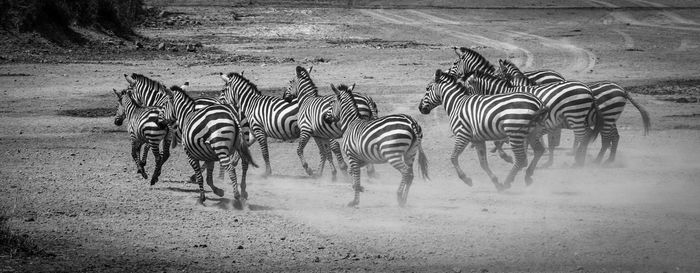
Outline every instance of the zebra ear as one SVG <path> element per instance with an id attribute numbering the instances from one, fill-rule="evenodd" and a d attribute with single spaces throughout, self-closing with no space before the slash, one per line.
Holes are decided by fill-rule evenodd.
<path id="1" fill-rule="evenodd" d="M 352 83 L 354 84 L 347 90 L 351 92 L 354 90 L 356 83 Z"/>
<path id="2" fill-rule="evenodd" d="M 301 78 L 305 76 L 304 73 L 308 73 L 303 67 L 299 66 L 297 66 L 296 69 L 296 74 L 297 78 Z"/>
<path id="3" fill-rule="evenodd" d="M 307 72 L 310 76 L 310 74 L 313 68 L 313 66 L 311 66 Z"/>
<path id="4" fill-rule="evenodd" d="M 437 82 L 438 82 L 443 73 L 442 71 L 443 70 L 437 69 L 435 73 L 435 77 L 434 81 Z"/>
<path id="5" fill-rule="evenodd" d="M 185 82 L 180 88 L 183 90 L 187 90 L 189 87 L 189 82 Z"/>
<path id="6" fill-rule="evenodd" d="M 115 89 L 113 87 L 113 91 L 114 93 L 117 97 L 121 97 L 122 94 Z"/>
<path id="7" fill-rule="evenodd" d="M 340 91 L 332 84 L 330 84 L 332 91 L 338 96 L 340 95 Z"/>
<path id="8" fill-rule="evenodd" d="M 223 80 L 223 81 L 227 83 L 227 81 L 228 83 L 230 79 L 226 76 L 228 75 L 223 74 L 225 73 L 220 72 L 220 76 Z"/>
<path id="9" fill-rule="evenodd" d="M 461 56 L 459 52 L 458 51 L 459 48 L 456 46 L 452 46 L 452 48 L 457 56 L 459 57 Z"/>
<path id="10" fill-rule="evenodd" d="M 130 75 L 124 74 L 125 80 L 130 84 L 134 84 L 134 80 L 129 76 Z"/>
<path id="11" fill-rule="evenodd" d="M 464 47 L 460 47 L 459 49 L 462 54 L 463 54 L 467 52 L 468 52 L 468 48 Z"/>
<path id="12" fill-rule="evenodd" d="M 245 72 L 245 70 L 242 70 L 240 74 L 240 76 L 243 76 Z"/>

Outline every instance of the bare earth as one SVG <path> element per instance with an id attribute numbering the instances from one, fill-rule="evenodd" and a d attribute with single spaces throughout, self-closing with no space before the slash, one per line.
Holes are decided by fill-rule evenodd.
<path id="1" fill-rule="evenodd" d="M 700 272 L 700 103 L 674 103 L 675 98 L 697 99 L 700 52 L 700 4 L 690 1 L 594 0 L 588 1 L 522 1 L 523 9 L 383 9 L 236 7 L 171 7 L 166 9 L 201 23 L 139 28 L 141 34 L 153 38 L 199 41 L 207 48 L 217 48 L 233 56 L 249 56 L 242 61 L 172 56 L 58 63 L 5 63 L 0 66 L 0 209 L 11 216 L 9 226 L 53 255 L 0 257 L 0 272 L 27 271 L 245 271 L 321 271 L 492 272 L 516 271 L 553 272 Z M 295 65 L 314 66 L 312 76 L 323 94 L 329 94 L 329 83 L 357 84 L 356 90 L 370 94 L 378 102 L 380 114 L 409 113 L 422 124 L 425 136 L 423 144 L 430 162 L 431 181 L 415 180 L 405 209 L 397 207 L 395 193 L 401 177 L 388 165 L 377 166 L 380 178 L 368 181 L 363 171 L 364 192 L 358 209 L 344 207 L 352 197 L 351 187 L 344 177 L 332 183 L 328 170 L 320 180 L 307 178 L 296 156 L 296 142 L 271 141 L 273 177 L 261 178 L 264 168 L 249 171 L 249 207 L 242 211 L 229 209 L 230 183 L 216 177 L 216 183 L 228 191 L 223 199 L 208 191 L 205 206 L 196 205 L 197 185 L 184 183 L 192 172 L 180 147 L 166 164 L 160 182 L 152 187 L 135 172 L 126 129 L 114 126 L 110 111 L 97 117 L 77 117 L 62 115 L 66 110 L 117 109 L 111 88 L 126 88 L 122 73 L 142 73 L 169 86 L 189 81 L 196 98 L 204 90 L 218 90 L 222 83 L 218 72 L 242 71 L 266 93 L 277 95 L 294 75 Z M 510 58 L 525 70 L 548 68 L 562 72 L 567 78 L 584 81 L 613 80 L 632 90 L 652 90 L 688 80 L 694 80 L 659 95 L 632 94 L 652 115 L 652 133 L 644 137 L 639 112 L 629 103 L 618 124 L 621 140 L 617 162 L 607 167 L 590 163 L 601 145 L 597 140 L 589 149 L 589 162 L 585 168 L 570 168 L 572 133 L 566 132 L 552 168 L 536 170 L 534 184 L 526 188 L 520 175 L 511 189 L 499 194 L 481 169 L 471 147 L 461 157 L 462 166 L 476 184 L 471 188 L 460 182 L 448 159 L 454 143 L 443 109 L 421 116 L 416 107 L 435 69 L 449 67 L 455 58 L 451 45 L 474 47 L 495 63 L 500 58 Z M 490 166 L 502 179 L 511 166 L 490 153 Z M 313 143 L 305 152 L 311 163 L 319 159 Z M 251 148 L 258 163 L 262 163 L 258 144 Z M 556 4 L 588 8 L 555 9 Z M 151 173 L 154 160 L 150 156 L 147 168 Z M 632 88 L 661 83 L 650 89 Z"/>

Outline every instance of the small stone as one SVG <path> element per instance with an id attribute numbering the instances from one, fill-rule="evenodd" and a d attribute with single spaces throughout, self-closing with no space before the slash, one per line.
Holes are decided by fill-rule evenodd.
<path id="1" fill-rule="evenodd" d="M 576 271 L 583 271 L 584 269 L 584 267 L 580 266 L 579 265 L 576 269 Z"/>
<path id="2" fill-rule="evenodd" d="M 143 45 L 140 41 L 136 41 L 135 44 L 136 48 L 139 49 L 143 48 Z"/>
<path id="3" fill-rule="evenodd" d="M 25 218 L 25 222 L 34 222 L 35 220 L 35 218 L 34 217 L 30 217 L 26 219 Z"/>
<path id="4" fill-rule="evenodd" d="M 319 261 L 320 263 L 320 259 L 317 255 L 317 257 L 315 257 L 314 262 L 318 263 Z"/>
<path id="5" fill-rule="evenodd" d="M 245 248 L 241 245 L 240 245 L 236 248 L 239 249 L 243 249 Z"/>
<path id="6" fill-rule="evenodd" d="M 157 47 L 158 50 L 164 50 L 165 48 L 165 43 L 159 43 Z"/>
<path id="7" fill-rule="evenodd" d="M 452 272 L 456 273 L 460 273 L 461 271 L 461 269 L 456 267 L 454 267 L 453 269 L 452 267 Z"/>

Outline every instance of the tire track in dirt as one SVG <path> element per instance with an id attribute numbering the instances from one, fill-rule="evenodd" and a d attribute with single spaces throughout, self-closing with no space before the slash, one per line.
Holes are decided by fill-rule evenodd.
<path id="1" fill-rule="evenodd" d="M 637 20 L 630 13 L 623 11 L 610 11 L 609 16 L 622 23 L 637 26 L 662 28 L 678 30 L 700 31 L 700 27 L 693 27 L 699 24 L 689 19 L 684 18 L 680 15 L 671 11 L 665 10 L 660 10 L 658 13 L 663 16 L 669 19 L 669 21 L 674 25 L 664 25 Z M 655 7 L 661 9 L 669 6 L 645 0 L 627 0 L 640 6 L 645 7 Z M 622 8 L 620 6 L 601 0 L 587 0 L 594 4 L 614 9 Z"/>
<path id="2" fill-rule="evenodd" d="M 390 23 L 404 25 L 410 25 L 437 32 L 469 42 L 489 47 L 496 48 L 509 54 L 513 54 L 523 59 L 525 64 L 524 68 L 531 67 L 534 62 L 534 55 L 528 50 L 512 43 L 500 41 L 476 34 L 463 31 L 455 28 L 458 26 L 465 25 L 466 23 L 446 19 L 416 10 L 400 10 L 409 12 L 424 20 L 417 20 L 420 18 L 411 18 L 398 14 L 399 10 L 394 11 L 382 10 L 368 10 L 364 9 L 359 11 L 368 16 Z"/>

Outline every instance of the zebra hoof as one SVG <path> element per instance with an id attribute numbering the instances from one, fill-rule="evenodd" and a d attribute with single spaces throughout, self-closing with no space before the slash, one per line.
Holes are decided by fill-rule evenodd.
<path id="1" fill-rule="evenodd" d="M 526 186 L 530 186 L 533 182 L 533 181 L 532 177 L 528 176 L 526 176 L 525 179 Z"/>
<path id="2" fill-rule="evenodd" d="M 546 162 L 539 167 L 542 168 L 548 168 L 552 166 L 553 164 L 553 162 L 552 161 L 548 161 Z"/>
<path id="3" fill-rule="evenodd" d="M 471 187 L 473 185 L 472 180 L 471 178 L 467 177 L 464 175 L 460 175 L 460 179 L 467 185 Z"/>
<path id="4" fill-rule="evenodd" d="M 206 198 L 203 192 L 201 194 L 200 192 L 200 197 L 198 199 L 197 203 L 200 205 L 204 206 L 204 202 L 206 201 Z"/>
<path id="5" fill-rule="evenodd" d="M 152 186 L 156 184 L 158 180 L 158 179 L 157 177 L 153 177 L 150 182 L 151 187 Z"/>
<path id="6" fill-rule="evenodd" d="M 358 200 L 354 200 L 350 202 L 346 205 L 349 207 L 352 207 L 357 208 L 358 204 L 359 206 L 359 202 Z"/>
<path id="7" fill-rule="evenodd" d="M 242 197 L 247 200 L 248 199 L 248 195 L 247 191 L 243 191 L 241 194 Z"/>
<path id="8" fill-rule="evenodd" d="M 215 188 L 214 190 L 213 188 L 213 193 L 216 195 L 220 197 L 224 196 L 225 192 L 224 190 L 219 188 Z"/>
<path id="9" fill-rule="evenodd" d="M 143 179 L 148 179 L 148 176 L 145 171 L 146 170 L 140 169 L 137 172 L 137 173 L 142 175 Z"/>
<path id="10" fill-rule="evenodd" d="M 505 162 L 509 163 L 513 163 L 513 158 L 511 156 L 507 155 L 506 156 L 505 154 L 500 156 Z"/>
<path id="11" fill-rule="evenodd" d="M 244 206 L 244 201 L 243 201 L 239 198 L 237 198 L 233 200 L 233 207 L 238 210 L 242 210 Z"/>
<path id="12" fill-rule="evenodd" d="M 189 177 L 189 182 L 187 183 L 193 184 L 197 184 L 196 177 L 197 176 L 193 174 L 193 175 Z"/>

